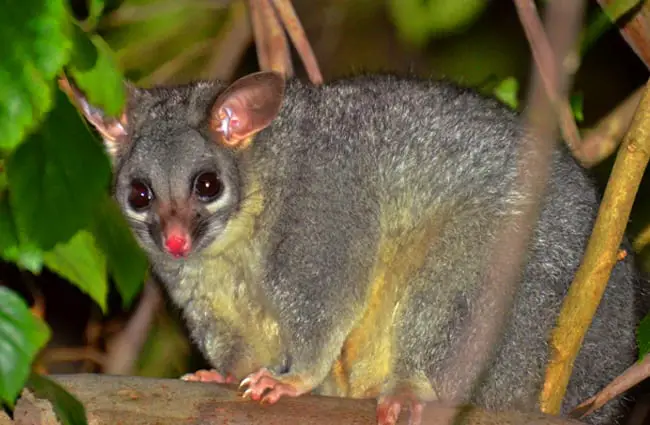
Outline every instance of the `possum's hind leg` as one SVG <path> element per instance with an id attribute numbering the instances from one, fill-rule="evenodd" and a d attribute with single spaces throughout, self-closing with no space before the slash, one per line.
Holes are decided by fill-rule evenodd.
<path id="1" fill-rule="evenodd" d="M 416 283 L 409 288 L 416 288 L 415 292 L 411 290 L 402 301 L 401 312 L 396 315 L 393 325 L 395 330 L 394 355 L 390 374 L 382 387 L 377 406 L 377 415 L 378 425 L 394 425 L 403 410 L 409 409 L 409 425 L 419 425 L 421 421 L 421 413 L 426 403 L 441 398 L 439 383 L 431 380 L 435 364 L 441 363 L 448 350 L 448 338 L 451 336 L 448 317 L 452 314 L 452 303 L 444 299 L 452 295 L 445 290 L 439 291 L 424 288 Z M 426 270 L 421 270 L 422 275 L 426 276 Z"/>
<path id="2" fill-rule="evenodd" d="M 407 380 L 401 379 L 407 374 L 396 374 L 382 387 L 382 392 L 377 401 L 377 421 L 378 425 L 394 425 L 397 421 L 404 408 L 408 408 L 409 412 L 409 425 L 419 425 L 422 419 L 421 415 L 426 402 L 434 400 L 437 398 L 435 393 L 427 377 L 423 373 L 418 376 L 413 376 Z"/>

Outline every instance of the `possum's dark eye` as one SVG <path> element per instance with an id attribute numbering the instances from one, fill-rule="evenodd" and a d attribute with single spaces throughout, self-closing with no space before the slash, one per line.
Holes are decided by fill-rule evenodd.
<path id="1" fill-rule="evenodd" d="M 130 192 L 128 198 L 128 202 L 131 208 L 136 211 L 141 211 L 147 209 L 151 204 L 154 198 L 153 193 L 149 186 L 145 183 L 140 180 L 135 180 L 131 182 Z"/>
<path id="2" fill-rule="evenodd" d="M 201 202 L 211 202 L 220 196 L 223 191 L 223 184 L 216 172 L 204 172 L 195 177 L 193 191 Z"/>

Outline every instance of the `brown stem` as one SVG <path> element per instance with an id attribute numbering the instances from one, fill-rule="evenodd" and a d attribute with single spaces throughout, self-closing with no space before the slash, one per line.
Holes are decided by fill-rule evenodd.
<path id="1" fill-rule="evenodd" d="M 265 24 L 267 42 L 266 44 L 269 49 L 269 56 L 270 60 L 269 69 L 280 72 L 287 77 L 293 76 L 293 67 L 291 59 L 291 54 L 286 34 L 279 17 L 275 11 L 271 0 L 259 0 L 259 8 Z"/>
<path id="2" fill-rule="evenodd" d="M 556 59 L 547 36 L 533 0 L 514 0 L 518 14 L 527 38 L 529 42 L 534 60 L 538 68 L 543 85 L 560 121 L 560 127 L 564 138 L 571 151 L 576 151 L 580 145 L 580 136 L 567 96 L 559 96 L 558 91 L 558 82 L 554 72 L 559 66 L 563 67 L 568 74 L 573 75 L 578 66 L 579 59 L 575 51 L 568 52 L 565 56 Z M 560 63 L 555 63 L 559 59 Z"/>
<path id="3" fill-rule="evenodd" d="M 91 347 L 57 347 L 55 348 L 49 348 L 45 349 L 41 356 L 40 361 L 45 364 L 48 365 L 52 363 L 67 362 L 86 361 L 91 362 L 95 365 L 101 365 L 105 363 L 106 359 L 106 355 Z"/>
<path id="4" fill-rule="evenodd" d="M 576 155 L 582 166 L 588 168 L 596 165 L 609 156 L 615 151 L 627 130 L 628 130 L 644 90 L 645 85 L 636 90 L 604 118 L 599 122 L 595 128 L 585 133 L 583 140 Z"/>
<path id="5" fill-rule="evenodd" d="M 269 0 L 273 4 L 293 43 L 304 65 L 310 79 L 313 84 L 319 85 L 323 83 L 323 78 L 320 71 L 319 66 L 301 23 L 291 3 L 291 0 Z"/>
<path id="6" fill-rule="evenodd" d="M 626 391 L 650 376 L 650 356 L 646 356 L 642 361 L 636 363 L 630 367 L 597 394 L 577 406 L 570 414 L 571 417 L 580 418 L 587 416 L 603 406 L 609 401 L 617 397 Z"/>
<path id="7" fill-rule="evenodd" d="M 268 30 L 266 30 L 264 16 L 262 10 L 262 4 L 266 0 L 248 0 L 247 4 L 249 9 L 249 14 L 253 31 L 256 48 L 256 52 L 258 60 L 258 65 L 261 70 L 267 70 L 271 69 L 270 50 L 266 35 Z"/>
<path id="8" fill-rule="evenodd" d="M 160 290 L 150 278 L 146 283 L 137 307 L 124 329 L 119 333 L 108 343 L 107 356 L 103 371 L 108 374 L 121 375 L 130 374 L 133 370 L 136 361 L 147 338 L 155 314 L 162 302 L 162 298 Z"/>

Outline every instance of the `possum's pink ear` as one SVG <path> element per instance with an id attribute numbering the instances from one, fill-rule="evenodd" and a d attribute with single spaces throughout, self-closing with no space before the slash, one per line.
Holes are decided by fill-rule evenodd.
<path id="1" fill-rule="evenodd" d="M 275 119 L 279 112 L 282 104 L 285 87 L 285 81 L 281 73 L 270 71 L 252 73 L 235 81 L 217 98 L 211 111 L 210 128 L 216 135 L 219 142 L 228 147 L 243 147 L 247 145 L 253 135 L 264 129 Z"/>
<path id="2" fill-rule="evenodd" d="M 95 127 L 102 137 L 107 151 L 112 159 L 121 151 L 123 146 L 128 143 L 127 130 L 127 119 L 125 110 L 119 117 L 112 117 L 108 116 L 100 109 L 90 104 L 84 94 L 72 83 L 67 78 L 63 77 L 59 79 L 59 86 L 75 104 L 88 121 Z M 129 91 L 129 84 L 124 84 L 125 90 Z"/>

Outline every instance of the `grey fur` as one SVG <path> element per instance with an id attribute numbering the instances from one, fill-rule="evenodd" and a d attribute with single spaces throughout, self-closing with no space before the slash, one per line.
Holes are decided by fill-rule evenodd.
<path id="1" fill-rule="evenodd" d="M 183 308 L 195 341 L 214 366 L 224 372 L 241 356 L 289 375 L 308 372 L 318 385 L 326 376 L 347 337 L 362 314 L 380 237 L 418 231 L 423 226 L 436 226 L 424 262 L 404 285 L 400 314 L 396 314 L 393 375 L 385 384 L 384 391 L 414 376 L 426 375 L 439 398 L 454 395 L 456 372 L 445 369 L 481 281 L 499 220 L 517 212 L 520 197 L 514 184 L 518 146 L 525 136 L 519 118 L 497 102 L 447 83 L 384 75 L 355 77 L 316 87 L 293 80 L 288 83 L 281 112 L 244 153 L 229 151 L 213 142 L 206 123 L 208 110 L 226 84 L 205 81 L 187 86 L 134 91 L 128 116 L 131 143 L 121 148 L 115 162 L 116 197 L 175 302 Z M 590 179 L 561 147 L 553 158 L 553 171 L 512 316 L 487 378 L 472 400 L 489 408 L 535 409 L 548 353 L 547 337 L 585 248 L 597 212 L 599 196 Z M 638 279 L 631 255 L 617 263 L 603 301 L 577 361 L 563 412 L 595 393 L 635 360 L 634 328 L 638 320 L 634 308 Z M 163 253 L 156 237 L 156 217 L 133 217 L 126 202 L 128 182 L 135 176 L 150 179 L 158 197 L 184 199 L 200 163 L 219 170 L 228 190 L 227 201 L 215 214 L 198 211 L 205 226 L 198 236 L 199 249 L 186 260 L 175 260 Z M 202 249 L 217 243 L 231 219 L 247 212 L 239 209 L 256 175 L 265 204 L 253 235 L 235 248 L 216 252 Z M 278 334 L 259 336 L 280 348 L 272 359 L 263 358 L 238 333 L 238 325 L 216 316 L 213 300 L 230 295 L 242 321 L 269 317 Z M 621 401 L 614 401 L 588 419 L 589 424 L 613 424 L 623 410 Z M 220 293 L 222 275 L 238 283 L 232 293 Z"/>

